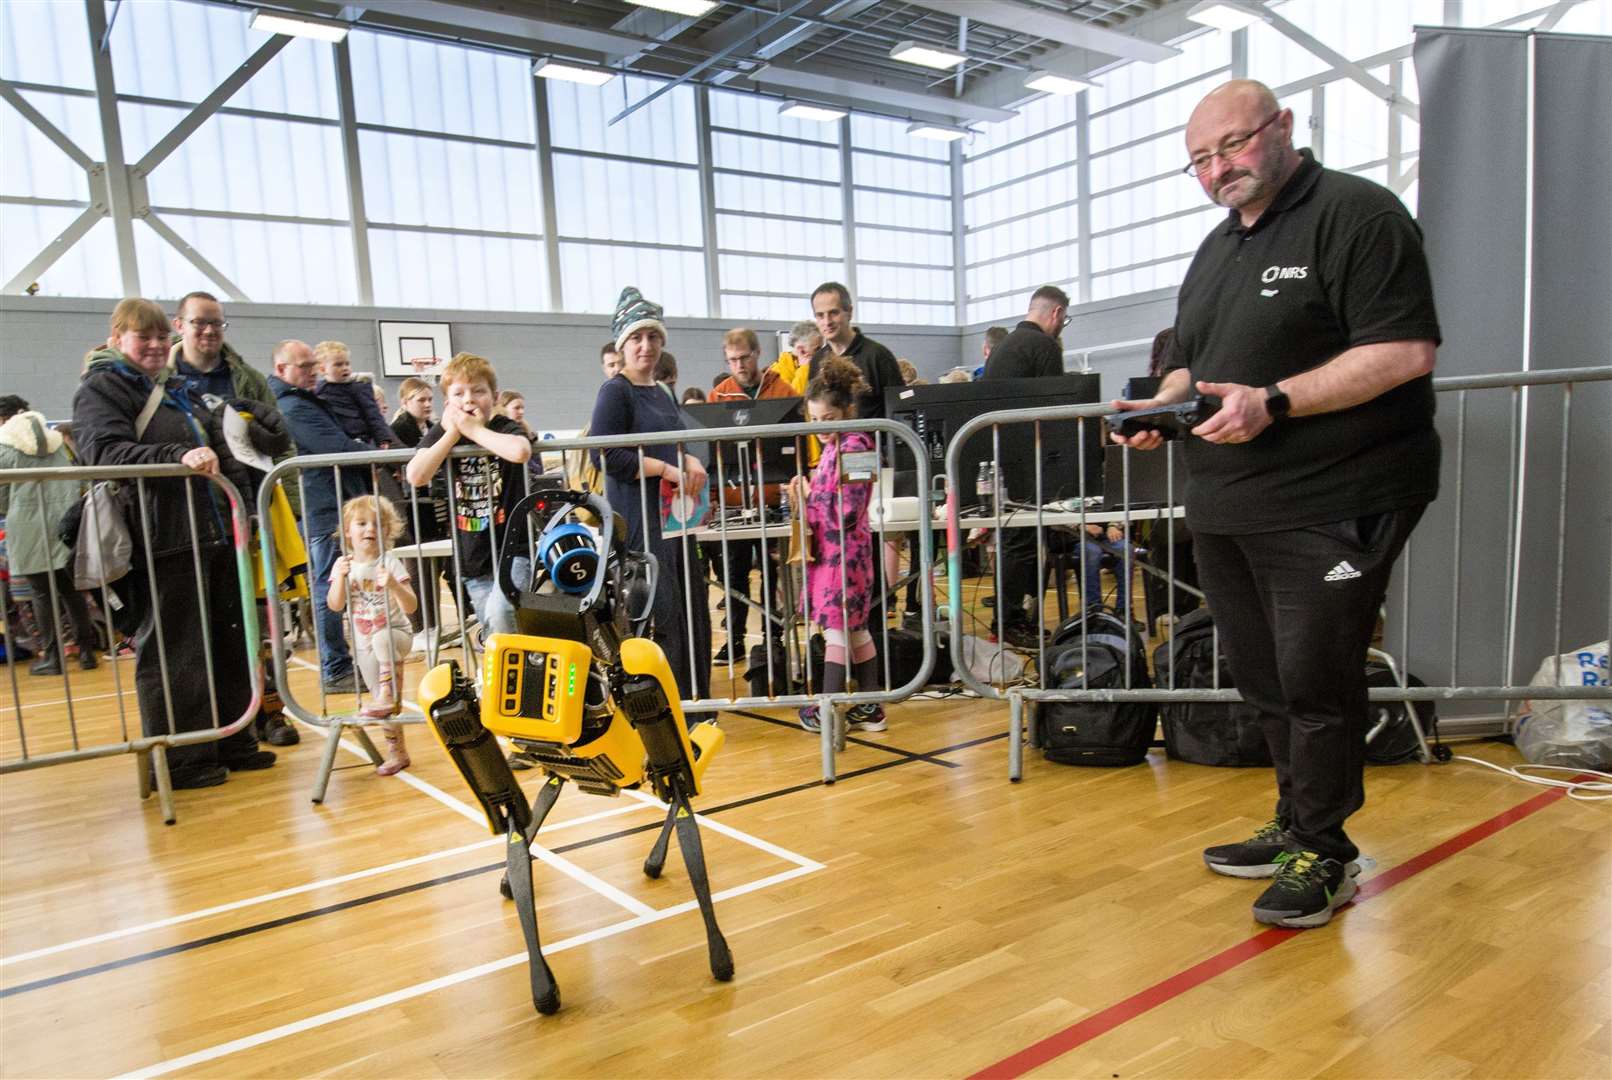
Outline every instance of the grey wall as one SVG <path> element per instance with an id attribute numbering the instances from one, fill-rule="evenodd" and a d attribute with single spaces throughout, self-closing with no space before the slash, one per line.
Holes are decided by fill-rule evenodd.
<path id="1" fill-rule="evenodd" d="M 534 428 L 575 429 L 587 423 L 599 382 L 598 351 L 610 334 L 606 316 L 485 312 L 425 312 L 404 309 L 229 304 L 227 341 L 254 365 L 266 373 L 273 345 L 286 338 L 343 340 L 351 349 L 355 371 L 380 372 L 376 320 L 449 321 L 453 348 L 486 356 L 498 370 L 501 387 L 521 390 L 527 395 L 528 421 Z M 52 419 L 66 419 L 84 352 L 105 342 L 108 316 L 116 301 L 107 299 L 0 297 L 0 393 L 18 393 Z M 679 361 L 680 385 L 710 385 L 713 374 L 724 368 L 720 338 L 735 322 L 706 319 L 671 319 L 668 346 Z M 864 332 L 911 360 L 930 377 L 956 364 L 959 331 L 949 327 L 866 327 Z M 766 352 L 772 331 L 788 327 L 755 322 Z M 398 378 L 382 378 L 392 408 L 396 408 Z"/>

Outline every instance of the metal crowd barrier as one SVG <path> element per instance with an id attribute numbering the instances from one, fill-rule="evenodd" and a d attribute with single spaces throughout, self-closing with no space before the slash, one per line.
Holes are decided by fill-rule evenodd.
<path id="1" fill-rule="evenodd" d="M 544 440 L 534 448 L 532 465 L 544 454 L 629 448 L 637 453 L 641 470 L 646 448 L 673 443 L 680 458 L 692 448 L 710 447 L 707 491 L 738 492 L 735 502 L 712 497 L 713 520 L 694 530 L 675 534 L 677 567 L 686 581 L 707 582 L 707 564 L 718 565 L 716 582 L 729 606 L 750 602 L 762 618 L 767 688 L 783 686 L 786 692 L 763 695 L 732 693 L 683 700 L 684 712 L 694 714 L 744 708 L 817 706 L 824 721 L 819 738 L 824 781 L 835 779 L 835 755 L 846 744 L 843 710 L 862 703 L 887 704 L 902 700 L 924 687 L 935 661 L 934 608 L 929 585 L 933 563 L 931 519 L 923 506 L 918 520 L 896 523 L 883 514 L 870 515 L 876 587 L 890 588 L 882 574 L 882 553 L 889 534 L 918 531 L 918 562 L 911 572 L 921 579 L 923 651 L 919 670 L 903 684 L 891 687 L 889 628 L 868 627 L 881 642 L 883 689 L 824 694 L 804 626 L 795 618 L 795 575 L 782 557 L 775 570 L 767 553 L 807 542 L 801 519 L 780 520 L 770 494 L 781 486 L 763 473 L 762 441 L 778 439 L 804 444 L 806 435 L 859 432 L 871 435 L 877 461 L 887 460 L 895 440 L 904 443 L 918 462 L 918 490 L 929 490 L 929 465 L 923 447 L 912 430 L 888 420 L 876 419 L 824 424 L 788 424 Z M 396 551 L 402 559 L 448 561 L 453 569 L 457 640 L 467 672 L 479 672 L 478 634 L 470 630 L 474 614 L 466 600 L 458 547 L 451 539 L 458 506 L 453 483 L 445 483 L 448 538 L 421 543 L 422 524 L 432 518 L 432 509 L 421 505 L 419 490 L 403 483 L 401 493 L 408 505 L 399 507 L 416 541 Z M 340 739 L 350 731 L 373 762 L 381 758 L 362 729 L 374 721 L 347 710 L 331 710 L 322 686 L 317 710 L 308 706 L 291 691 L 281 612 L 271 604 L 269 618 L 275 676 L 286 707 L 298 720 L 327 730 L 328 737 L 312 800 L 323 801 Z M 257 498 L 265 512 L 275 484 L 295 479 L 304 492 L 308 469 L 331 469 L 339 492 L 343 474 L 358 470 L 374 490 L 384 470 L 404 467 L 415 451 L 397 450 L 345 455 L 297 456 L 281 463 L 265 476 Z M 748 584 L 731 580 L 731 556 L 741 542 L 760 545 L 761 605 L 752 604 Z M 433 616 L 421 590 L 428 664 L 435 662 L 439 641 L 449 643 L 445 621 Z M 452 459 L 480 458 L 490 491 L 497 476 L 492 456 L 478 447 L 461 445 L 452 450 Z M 696 603 L 709 605 L 708 588 L 684 595 L 683 632 L 694 639 Z M 770 646 L 775 627 L 787 643 L 782 672 Z M 711 653 L 698 657 L 688 649 L 690 684 L 699 686 L 697 663 L 711 664 Z M 392 722 L 418 725 L 424 719 L 413 704 Z M 645 521 L 661 512 L 641 491 L 638 510 Z M 743 682 L 743 669 L 730 652 L 724 670 L 736 682 Z M 715 448 L 736 443 L 740 469 L 728 469 L 729 457 Z M 432 570 L 413 576 L 436 592 L 436 573 Z M 805 476 L 804 454 L 794 454 L 794 476 Z M 275 557 L 271 539 L 261 552 L 266 568 Z M 534 469 L 524 471 L 527 492 L 532 491 Z"/>
<path id="2" fill-rule="evenodd" d="M 1556 479 L 1551 540 L 1555 589 L 1549 610 L 1551 652 L 1559 674 L 1561 653 L 1579 643 L 1563 640 L 1563 592 L 1571 498 L 1572 405 L 1574 386 L 1612 381 L 1612 366 L 1437 378 L 1433 386 L 1443 399 L 1454 397 L 1454 421 L 1444 421 L 1444 460 L 1455 476 L 1427 512 L 1400 558 L 1389 604 L 1398 614 L 1385 625 L 1398 627 L 1398 646 L 1391 652 L 1372 650 L 1373 657 L 1387 663 L 1399 686 L 1371 688 L 1372 702 L 1569 700 L 1612 698 L 1612 687 L 1535 686 L 1521 681 L 1517 670 L 1519 625 L 1541 610 L 1527 604 L 1519 569 L 1526 501 L 1530 389 L 1561 387 Z M 1009 778 L 1022 777 L 1025 705 L 1055 702 L 1224 702 L 1241 700 L 1237 690 L 1218 686 L 1218 632 L 1214 639 L 1216 677 L 1212 688 L 1176 688 L 1173 667 L 1157 687 L 1134 688 L 1128 662 L 1124 688 L 1091 688 L 1082 667 L 1082 687 L 1062 689 L 1046 687 L 1048 641 L 1039 604 L 1046 591 L 1046 529 L 1076 527 L 1076 559 L 1088 525 L 1114 516 L 1086 509 L 1084 442 L 1081 438 L 1081 500 L 1069 509 L 1045 506 L 1041 424 L 1054 421 L 1094 423 L 1114 411 L 1104 403 L 1044 409 L 999 410 L 973 418 L 956 433 L 946 449 L 945 475 L 949 480 L 946 506 L 948 603 L 951 627 L 960 631 L 964 621 L 962 561 L 964 533 L 971 528 L 992 529 L 1000 581 L 1003 528 L 1037 529 L 1037 669 L 1041 685 L 1029 686 L 1001 677 L 1001 664 L 986 667 L 989 679 L 972 670 L 968 653 L 956 649 L 964 634 L 951 633 L 954 670 L 969 692 L 1009 703 Z M 1505 651 L 1502 662 L 1480 660 L 1480 674 L 1499 668 L 1502 677 L 1477 684 L 1461 675 L 1462 590 L 1471 591 L 1463 548 L 1469 467 L 1468 395 L 1482 390 L 1510 390 L 1503 476 L 1506 493 L 1503 538 Z M 961 451 L 967 439 L 987 430 L 993 441 L 991 460 L 1000 477 L 1002 428 L 1027 424 L 1035 427 L 1035 496 L 1024 508 L 1008 508 L 996 497 L 993 513 L 970 519 L 961 515 L 957 480 Z M 1452 534 L 1448 566 L 1451 607 L 1418 627 L 1424 636 L 1445 635 L 1435 645 L 1411 640 L 1413 548 L 1442 526 Z M 1177 497 L 1184 476 L 1172 442 L 1157 453 L 1168 453 L 1165 507 L 1140 511 L 1131 509 L 1128 481 L 1119 517 L 1129 538 L 1131 524 L 1146 517 L 1162 519 L 1169 559 L 1166 567 L 1141 567 L 1166 578 L 1170 624 L 1174 625 L 1176 591 L 1195 592 L 1177 581 L 1174 562 Z M 1410 685 L 1408 661 L 1447 651 L 1450 665 L 1444 685 Z M 1585 504 L 1582 510 L 1606 544 L 1604 506 Z M 1612 592 L 1612 560 L 1605 549 L 1588 561 L 1607 576 L 1602 586 Z M 1433 760 L 1414 708 L 1407 707 L 1425 763 Z M 1129 543 L 1120 570 L 1133 585 L 1135 564 Z M 1534 417 L 1534 426 L 1547 426 L 1553 418 Z M 1610 605 L 1605 633 L 1612 637 L 1612 609 Z M 1009 650 L 999 642 L 993 651 L 998 659 Z M 1125 478 L 1134 452 L 1125 450 Z M 1004 624 L 998 587 L 997 615 Z"/>
<path id="3" fill-rule="evenodd" d="M 79 714 L 87 699 L 77 694 L 62 640 L 68 626 L 54 574 L 49 579 L 48 596 L 34 599 L 49 603 L 54 614 L 63 700 L 30 705 L 24 702 L 16 657 L 17 640 L 7 618 L 4 636 L 17 742 L 0 741 L 0 775 L 124 754 L 135 754 L 140 798 L 149 798 L 154 784 L 165 823 L 174 825 L 176 817 L 168 758 L 168 749 L 216 741 L 236 733 L 255 720 L 264 695 L 251 553 L 251 530 L 240 494 L 226 478 L 204 476 L 178 464 L 122 467 L 65 467 L 0 471 L 0 485 L 33 481 L 68 481 L 86 487 L 104 481 L 133 481 L 137 490 L 138 521 L 127 521 L 134 544 L 129 582 L 141 574 L 154 608 L 162 588 L 151 552 L 152 533 L 145 500 L 147 481 L 172 478 L 207 479 L 229 500 L 230 532 L 249 670 L 243 674 L 251 688 L 251 701 L 241 717 L 220 717 L 217 685 L 241 674 L 214 670 L 213 634 L 209 619 L 201 618 L 201 656 L 208 686 L 212 722 L 205 727 L 180 732 L 173 702 L 173 673 L 187 662 L 168 653 L 159 609 L 154 611 L 155 641 L 162 681 L 165 715 L 150 727 L 167 729 L 152 735 L 130 731 L 127 698 L 134 686 L 125 689 L 123 667 L 132 662 L 118 656 L 119 634 L 113 624 L 115 582 L 94 592 L 103 616 L 108 646 L 103 659 L 112 668 L 113 694 L 117 708 L 116 726 Z M 191 530 L 191 561 L 203 614 L 208 610 L 197 533 L 197 509 L 193 485 L 184 485 Z M 58 705 L 65 706 L 66 729 L 42 727 L 27 716 Z M 87 512 L 83 521 L 80 543 L 91 536 L 99 549 L 100 534 Z"/>

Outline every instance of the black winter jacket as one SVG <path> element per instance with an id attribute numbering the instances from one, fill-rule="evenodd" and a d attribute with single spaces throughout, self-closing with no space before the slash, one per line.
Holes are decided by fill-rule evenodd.
<path id="1" fill-rule="evenodd" d="M 73 400 L 73 430 L 81 461 L 90 466 L 128 466 L 179 463 L 183 455 L 195 447 L 212 443 L 206 431 L 207 417 L 199 408 L 188 414 L 172 391 L 182 391 L 182 380 L 168 379 L 169 392 L 140 437 L 135 436 L 135 423 L 154 384 L 116 350 L 107 348 L 92 354 Z M 149 535 L 153 557 L 189 551 L 192 535 L 186 488 L 191 489 L 198 541 L 203 547 L 227 543 L 227 499 L 207 479 L 145 479 L 145 525 L 134 509 L 135 483 L 127 484 L 130 534 L 137 548 L 144 548 L 144 536 Z"/>

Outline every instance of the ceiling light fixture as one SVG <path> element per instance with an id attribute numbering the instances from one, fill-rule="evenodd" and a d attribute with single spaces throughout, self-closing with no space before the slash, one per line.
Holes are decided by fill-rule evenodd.
<path id="1" fill-rule="evenodd" d="M 1262 16 L 1255 5 L 1224 0 L 1204 0 L 1187 11 L 1187 19 L 1227 32 L 1242 29 L 1262 20 Z"/>
<path id="2" fill-rule="evenodd" d="M 889 55 L 894 60 L 942 70 L 952 69 L 964 63 L 967 59 L 966 55 L 937 46 L 923 44 L 915 41 L 902 41 L 892 48 Z"/>
<path id="3" fill-rule="evenodd" d="M 1097 84 L 1088 80 L 1066 76 L 1044 71 L 1034 71 L 1025 79 L 1024 86 L 1029 89 L 1061 96 L 1071 95 L 1085 89 L 1095 89 Z"/>
<path id="4" fill-rule="evenodd" d="M 255 31 L 311 38 L 331 43 L 341 42 L 348 35 L 349 27 L 344 23 L 301 16 L 292 16 L 267 12 L 259 9 L 254 9 L 251 14 L 249 26 Z"/>
<path id="5" fill-rule="evenodd" d="M 907 134 L 914 137 L 947 142 L 959 140 L 971 133 L 965 129 L 948 127 L 916 121 L 907 128 Z"/>
<path id="6" fill-rule="evenodd" d="M 718 6 L 717 0 L 632 0 L 636 5 L 694 18 L 703 17 Z"/>
<path id="7" fill-rule="evenodd" d="M 533 76 L 548 79 L 552 79 L 594 86 L 601 86 L 615 78 L 615 73 L 607 70 L 556 61 L 551 58 L 544 57 L 535 61 L 532 68 Z"/>
<path id="8" fill-rule="evenodd" d="M 835 122 L 847 116 L 847 111 L 826 106 L 796 101 L 785 101 L 778 110 L 780 116 L 803 120 L 821 122 Z"/>

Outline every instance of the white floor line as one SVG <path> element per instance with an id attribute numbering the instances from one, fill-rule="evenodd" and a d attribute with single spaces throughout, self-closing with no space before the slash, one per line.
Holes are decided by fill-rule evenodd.
<path id="1" fill-rule="evenodd" d="M 191 912 L 99 934 L 6 957 L 0 958 L 0 967 L 124 938 L 314 891 L 377 876 L 480 849 L 502 845 L 503 837 L 491 837 L 481 841 L 250 897 Z M 539 830 L 539 835 L 566 829 L 625 814 L 639 812 L 643 807 L 637 804 L 614 806 L 607 810 L 545 825 Z"/>
<path id="2" fill-rule="evenodd" d="M 198 1065 L 380 1009 L 521 964 L 526 960 L 525 951 L 381 995 L 123 1074 L 123 1079 L 153 1077 Z M 697 907 L 697 900 L 689 901 L 558 941 L 543 948 L 544 955 L 548 956 L 682 914 Z M 713 894 L 713 902 L 720 902 L 813 872 L 811 868 L 799 866 L 789 870 Z"/>
<path id="3" fill-rule="evenodd" d="M 110 692 L 80 696 L 76 696 L 72 699 L 75 704 L 89 701 L 120 697 L 132 697 L 136 691 L 132 684 L 122 692 Z M 32 708 L 50 706 L 63 705 L 67 703 L 67 698 L 42 701 L 26 701 L 22 703 L 25 707 Z M 16 712 L 18 707 L 14 704 L 0 704 L 0 712 Z"/>
<path id="4" fill-rule="evenodd" d="M 501 838 L 494 837 L 458 847 L 435 852 L 375 867 L 222 904 L 191 912 L 99 934 L 2 958 L 0 966 L 22 962 L 172 926 L 240 909 L 383 874 L 502 843 Z"/>
<path id="5" fill-rule="evenodd" d="M 654 914 L 655 909 L 631 896 L 617 887 L 537 844 L 532 844 L 531 851 L 535 858 L 641 918 Z"/>
<path id="6" fill-rule="evenodd" d="M 533 855 L 555 869 L 616 904 L 642 917 L 653 910 L 616 887 L 558 855 L 534 843 L 531 850 Z M 456 798 L 405 770 L 394 775 L 400 780 L 484 827 L 487 819 L 482 811 Z M 367 754 L 355 743 L 343 738 L 341 746 L 345 750 L 368 761 Z M 324 730 L 302 722 L 315 731 Z"/>
<path id="7" fill-rule="evenodd" d="M 824 868 L 822 864 L 700 814 L 696 811 L 695 818 L 698 823 L 711 830 L 759 849 L 808 870 L 820 870 Z M 664 810 L 665 804 L 651 794 L 638 790 L 630 790 L 623 793 L 649 806 Z"/>

